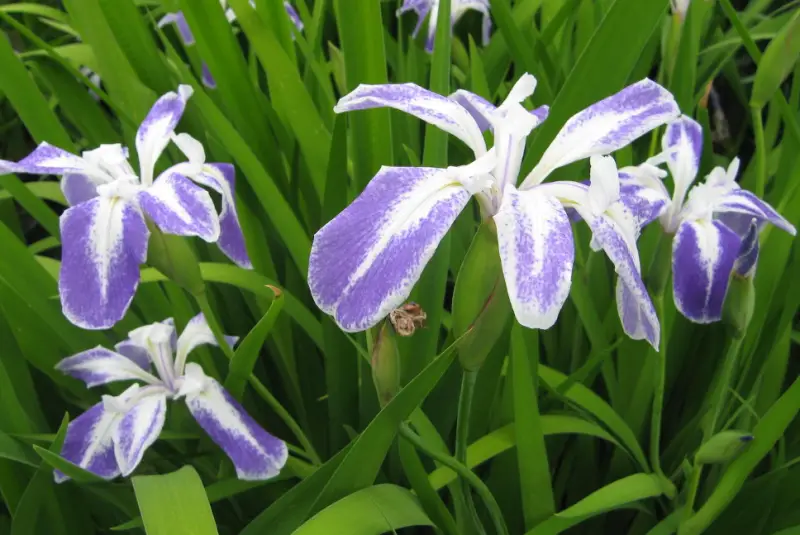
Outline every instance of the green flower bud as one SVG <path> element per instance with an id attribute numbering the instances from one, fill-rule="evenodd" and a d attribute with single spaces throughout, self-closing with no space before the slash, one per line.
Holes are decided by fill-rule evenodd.
<path id="1" fill-rule="evenodd" d="M 734 338 L 741 339 L 745 335 L 753 314 L 755 303 L 755 290 L 752 278 L 733 275 L 731 279 L 729 289 L 724 303 L 723 312 L 723 319 L 733 332 Z"/>
<path id="2" fill-rule="evenodd" d="M 384 321 L 381 325 L 373 347 L 371 358 L 373 381 L 375 385 L 381 407 L 389 403 L 400 389 L 401 371 L 401 366 L 395 330 L 390 321 Z"/>
<path id="3" fill-rule="evenodd" d="M 718 433 L 714 435 L 698 449 L 695 458 L 698 463 L 703 464 L 711 464 L 724 463 L 731 460 L 742 451 L 746 444 L 753 440 L 753 435 L 746 432 L 734 430 L 726 430 Z"/>

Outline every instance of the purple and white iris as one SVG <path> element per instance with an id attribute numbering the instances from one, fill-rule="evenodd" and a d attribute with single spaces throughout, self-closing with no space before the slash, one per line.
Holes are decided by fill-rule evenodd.
<path id="1" fill-rule="evenodd" d="M 166 14 L 157 22 L 158 27 L 161 28 L 171 23 L 175 24 L 182 41 L 185 46 L 190 46 L 195 44 L 195 39 L 183 13 L 180 11 Z M 288 1 L 284 1 L 284 6 L 288 16 L 298 32 L 302 31 L 304 27 L 303 23 L 294 7 Z M 202 63 L 202 80 L 205 86 L 212 89 L 216 87 L 216 83 L 206 63 Z M 221 5 L 225 11 L 226 18 L 230 24 L 236 20 L 236 14 L 232 8 L 228 7 L 228 0 L 220 0 Z M 254 0 L 250 0 L 249 3 L 251 7 L 255 8 L 255 4 Z"/>
<path id="2" fill-rule="evenodd" d="M 289 457 L 285 442 L 266 432 L 216 380 L 206 375 L 197 363 L 187 363 L 187 355 L 202 343 L 216 345 L 215 339 L 202 313 L 190 321 L 178 338 L 172 319 L 138 328 L 129 333 L 129 339 L 117 344 L 114 351 L 99 346 L 62 360 L 56 369 L 85 382 L 89 388 L 119 381 L 139 381 L 117 396 L 102 395 L 102 401 L 93 406 L 69 424 L 61 453 L 65 459 L 105 479 L 130 475 L 140 463 L 146 451 L 159 436 L 165 422 L 167 401 L 183 398 L 191 414 L 213 441 L 221 447 L 234 464 L 238 477 L 244 480 L 263 480 L 277 476 Z M 58 483 L 69 478 L 57 470 L 54 477 Z M 236 337 L 226 337 L 231 347 L 236 341 Z"/>
<path id="3" fill-rule="evenodd" d="M 730 277 L 733 271 L 742 276 L 752 276 L 758 253 L 758 231 L 760 226 L 770 223 L 794 235 L 796 229 L 769 205 L 752 193 L 741 188 L 735 181 L 740 161 L 735 158 L 727 169 L 715 167 L 703 182 L 690 189 L 698 174 L 702 149 L 703 135 L 701 126 L 685 115 L 669 125 L 662 141 L 663 152 L 650 159 L 643 165 L 623 173 L 623 196 L 642 215 L 640 219 L 643 224 L 658 217 L 666 233 L 674 236 L 672 244 L 673 295 L 676 306 L 685 317 L 697 323 L 708 323 L 720 320 Z M 675 185 L 671 197 L 661 178 L 666 174 L 654 166 L 665 162 Z"/>
<path id="4" fill-rule="evenodd" d="M 473 194 L 477 198 L 485 217 L 492 217 L 496 225 L 502 266 L 510 301 L 518 321 L 525 327 L 545 329 L 553 325 L 569 293 L 574 256 L 573 235 L 565 207 L 576 209 L 593 230 L 592 246 L 603 249 L 616 266 L 622 289 L 635 300 L 635 307 L 619 311 L 622 317 L 634 313 L 648 321 L 642 327 L 625 332 L 658 345 L 658 319 L 640 277 L 638 254 L 635 243 L 638 231 L 632 214 L 622 202 L 616 164 L 607 155 L 680 114 L 671 93 L 649 79 L 640 81 L 574 115 L 568 120 L 519 189 L 516 185 L 527 135 L 548 115 L 546 106 L 529 112 L 519 104 L 534 92 L 536 80 L 528 74 L 522 76 L 499 107 L 472 93 L 461 90 L 447 98 L 412 84 L 362 85 L 340 100 L 334 111 L 341 112 L 389 106 L 411 114 L 458 137 L 472 149 L 477 159 L 469 165 L 444 169 L 383 167 L 352 204 L 317 232 L 313 240 L 308 282 L 315 302 L 346 331 L 360 331 L 373 326 L 405 300 L 437 246 Z M 592 156 L 591 185 L 574 182 L 541 183 L 555 169 Z M 495 146 L 487 150 L 481 130 L 492 128 Z"/>
<path id="5" fill-rule="evenodd" d="M 399 16 L 408 11 L 413 11 L 418 15 L 417 23 L 411 36 L 417 36 L 426 17 L 430 14 L 425 48 L 429 52 L 433 51 L 440 0 L 404 0 L 403 5 L 398 9 L 397 14 Z M 490 5 L 489 0 L 451 0 L 451 14 L 450 19 L 451 29 L 460 18 L 469 10 L 474 10 L 483 14 L 482 33 L 482 39 L 484 46 L 488 44 L 491 30 Z"/>
<path id="6" fill-rule="evenodd" d="M 59 288 L 64 315 L 73 323 L 86 329 L 101 329 L 111 327 L 124 316 L 135 294 L 140 278 L 140 265 L 146 261 L 149 232 L 145 215 L 165 233 L 187 236 L 198 236 L 208 242 L 216 242 L 224 253 L 241 267 L 250 266 L 234 201 L 234 168 L 231 164 L 206 163 L 203 146 L 187 134 L 175 134 L 174 130 L 183 113 L 192 89 L 188 86 L 180 86 L 177 92 L 167 93 L 156 102 L 138 129 L 135 140 L 140 172 L 135 172 L 128 160 L 128 150 L 119 144 L 105 145 L 77 156 L 44 142 L 14 167 L 15 172 L 62 175 L 62 189 L 70 207 L 61 216 L 62 261 L 59 280 Z M 153 179 L 156 162 L 171 140 L 190 160 L 169 168 Z M 195 182 L 221 194 L 221 210 L 218 214 L 210 195 Z"/>

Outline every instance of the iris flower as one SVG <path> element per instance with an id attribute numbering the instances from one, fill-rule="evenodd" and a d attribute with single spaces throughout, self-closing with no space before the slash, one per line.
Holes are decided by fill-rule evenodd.
<path id="1" fill-rule="evenodd" d="M 527 135 L 548 115 L 545 107 L 529 112 L 519 104 L 535 91 L 535 78 L 527 74 L 521 77 L 499 108 L 469 92 L 461 90 L 448 98 L 411 84 L 361 85 L 337 103 L 336 113 L 389 106 L 411 114 L 459 138 L 473 150 L 476 160 L 468 165 L 443 169 L 415 167 L 383 167 L 351 205 L 318 231 L 313 240 L 308 281 L 314 301 L 347 332 L 368 329 L 405 301 L 442 238 L 474 194 L 485 216 L 496 224 L 501 262 L 510 301 L 520 325 L 543 330 L 553 325 L 569 293 L 574 257 L 573 234 L 565 206 L 577 210 L 592 227 L 594 248 L 602 248 L 615 264 L 621 283 L 637 305 L 636 312 L 650 320 L 650 325 L 628 334 L 658 344 L 658 321 L 640 277 L 634 218 L 620 198 L 619 180 L 614 160 L 604 155 L 625 146 L 648 131 L 680 115 L 672 95 L 650 79 L 640 81 L 574 115 L 564 125 L 533 170 L 516 186 Z M 555 169 L 592 156 L 591 183 L 567 182 L 541 183 Z M 488 150 L 481 131 L 489 127 L 494 131 L 494 147 Z"/>
<path id="2" fill-rule="evenodd" d="M 175 24 L 182 41 L 185 46 L 189 46 L 195 44 L 195 39 L 187 22 L 183 13 L 179 11 L 165 14 L 157 23 L 158 27 L 161 28 L 171 23 Z M 284 1 L 284 6 L 287 14 L 297 31 L 302 31 L 304 27 L 303 23 L 294 7 L 288 1 Z M 216 88 L 216 83 L 206 63 L 202 63 L 202 79 L 205 86 L 211 88 Z M 225 11 L 226 18 L 230 24 L 236 20 L 236 15 L 233 9 L 227 6 L 227 0 L 220 0 L 220 3 Z M 255 4 L 254 0 L 250 0 L 250 5 L 255 9 Z"/>
<path id="3" fill-rule="evenodd" d="M 63 312 L 72 323 L 87 329 L 109 328 L 124 316 L 136 291 L 140 276 L 140 265 L 146 261 L 149 232 L 145 215 L 165 233 L 187 236 L 197 236 L 208 242 L 216 242 L 224 253 L 241 267 L 251 267 L 234 203 L 234 168 L 231 164 L 206 163 L 203 146 L 187 134 L 175 134 L 174 130 L 183 113 L 192 88 L 180 85 L 177 92 L 167 93 L 156 102 L 138 129 L 135 140 L 140 172 L 135 172 L 128 160 L 128 150 L 119 144 L 105 145 L 77 156 L 46 143 L 41 144 L 27 157 L 11 167 L 14 172 L 62 175 L 62 189 L 70 207 L 60 217 L 62 252 L 59 286 Z M 167 169 L 154 179 L 155 164 L 171 139 L 190 160 Z M 221 211 L 218 215 L 210 195 L 195 182 L 221 194 Z"/>
<path id="4" fill-rule="evenodd" d="M 65 459 L 105 479 L 130 475 L 140 463 L 145 452 L 159 436 L 165 422 L 167 400 L 183 399 L 191 414 L 213 441 L 221 447 L 234 464 L 238 477 L 244 480 L 262 480 L 277 476 L 287 459 L 288 451 L 284 442 L 266 432 L 216 380 L 206 375 L 198 363 L 187 363 L 187 355 L 202 343 L 216 345 L 215 337 L 201 313 L 190 321 L 178 338 L 172 319 L 138 328 L 130 332 L 128 339 L 116 345 L 114 351 L 99 346 L 62 360 L 56 369 L 86 383 L 88 388 L 120 381 L 139 381 L 117 396 L 102 395 L 102 401 L 93 406 L 69 424 L 61 453 Z M 62 472 L 55 472 L 55 478 L 58 483 L 68 478 Z M 227 337 L 227 342 L 232 346 L 238 338 Z"/>
<path id="5" fill-rule="evenodd" d="M 428 31 L 425 48 L 429 52 L 433 51 L 436 28 L 436 23 L 438 19 L 439 0 L 406 0 L 397 12 L 398 17 L 407 11 L 413 11 L 418 15 L 417 23 L 411 36 L 417 36 L 427 15 L 430 15 L 428 26 Z M 482 33 L 483 46 L 488 45 L 491 28 L 491 21 L 489 11 L 489 0 L 451 0 L 451 29 L 467 10 L 479 11 L 483 14 Z"/>
<path id="6" fill-rule="evenodd" d="M 663 152 L 647 161 L 644 165 L 623 176 L 623 188 L 632 198 L 629 202 L 640 205 L 650 218 L 660 217 L 660 222 L 667 235 L 674 235 L 672 246 L 673 294 L 676 307 L 686 318 L 698 323 L 708 323 L 720 320 L 731 273 L 735 270 L 743 276 L 751 276 L 758 253 L 757 229 L 751 223 L 755 218 L 756 226 L 770 223 L 794 235 L 796 229 L 769 205 L 752 193 L 741 188 L 735 181 L 740 162 L 736 157 L 727 168 L 715 167 L 702 183 L 689 190 L 698 174 L 702 149 L 703 135 L 701 125 L 684 115 L 669 125 L 662 140 Z M 675 185 L 671 197 L 661 179 L 662 174 L 653 166 L 666 163 Z"/>

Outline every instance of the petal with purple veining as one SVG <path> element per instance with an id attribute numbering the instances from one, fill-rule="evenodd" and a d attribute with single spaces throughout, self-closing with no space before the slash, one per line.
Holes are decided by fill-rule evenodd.
<path id="1" fill-rule="evenodd" d="M 673 242 L 673 294 L 677 309 L 687 318 L 697 323 L 708 323 L 720 320 L 723 305 L 731 273 L 741 245 L 741 240 L 737 234 L 718 221 L 686 221 L 679 226 Z"/>
<path id="2" fill-rule="evenodd" d="M 312 296 L 321 310 L 334 315 L 341 328 L 350 332 L 364 330 L 375 324 L 406 300 L 423 269 L 457 216 L 466 205 L 470 196 L 451 169 L 383 167 L 354 202 L 316 233 L 312 245 L 308 280 Z"/>
<path id="3" fill-rule="evenodd" d="M 714 211 L 718 213 L 737 213 L 751 215 L 762 221 L 766 221 L 791 234 L 796 235 L 795 227 L 777 212 L 774 208 L 751 192 L 743 189 L 736 188 L 729 192 L 718 200 L 715 204 Z"/>
<path id="4" fill-rule="evenodd" d="M 113 433 L 121 417 L 118 413 L 107 410 L 104 402 L 99 402 L 69 423 L 65 439 L 60 454 L 66 460 L 105 479 L 112 479 L 121 473 L 114 454 L 113 439 Z M 54 476 L 57 483 L 65 481 L 70 478 L 61 472 L 56 470 Z"/>
<path id="5" fill-rule="evenodd" d="M 141 207 L 160 229 L 167 233 L 185 236 L 198 236 L 208 242 L 215 242 L 220 236 L 220 224 L 216 209 L 208 192 L 196 185 L 189 179 L 179 174 L 168 171 L 157 178 L 151 187 L 141 192 L 138 197 Z"/>
<path id="6" fill-rule="evenodd" d="M 42 174 L 62 174 L 74 172 L 80 172 L 86 169 L 88 164 L 84 159 L 78 156 L 45 142 L 43 142 L 26 157 L 22 160 L 14 165 L 14 171 L 19 173 Z"/>
<path id="7" fill-rule="evenodd" d="M 681 112 L 671 93 L 656 83 L 647 78 L 627 87 L 619 92 L 590 106 L 576 114 L 567 121 L 543 155 L 539 162 L 523 182 L 523 187 L 529 187 L 539 184 L 555 169 L 590 156 L 607 154 L 626 146 L 644 134 L 678 116 Z"/>
<path id="8" fill-rule="evenodd" d="M 117 381 L 134 380 L 139 380 L 147 382 L 157 382 L 157 379 L 147 372 L 137 363 L 123 355 L 99 346 L 62 360 L 56 365 L 56 369 L 68 375 L 84 382 L 88 388 Z"/>
<path id="9" fill-rule="evenodd" d="M 411 83 L 403 84 L 388 84 L 372 85 L 362 84 L 339 101 L 333 110 L 337 113 L 374 108 L 391 107 L 410 114 L 455 136 L 464 142 L 478 155 L 483 154 L 486 150 L 481 130 L 468 110 L 455 101 Z"/>
<path id="10" fill-rule="evenodd" d="M 113 436 L 114 452 L 121 474 L 126 477 L 131 474 L 141 461 L 146 450 L 159 436 L 164 424 L 166 415 L 166 390 L 162 387 L 145 387 L 137 393 L 141 398 L 133 404 L 121 418 L 117 425 Z M 150 388 L 150 392 L 147 392 L 146 388 Z"/>
<path id="11" fill-rule="evenodd" d="M 284 442 L 265 431 L 217 381 L 204 375 L 198 364 L 188 363 L 186 373 L 187 385 L 180 395 L 185 395 L 188 408 L 198 423 L 216 444 L 220 446 L 233 463 L 240 480 L 264 480 L 277 476 L 288 459 L 288 449 Z"/>
<path id="12" fill-rule="evenodd" d="M 519 191 L 510 184 L 506 186 L 500 210 L 493 218 L 497 226 L 499 251 L 506 285 L 512 307 L 520 324 L 528 328 L 547 329 L 553 325 L 569 293 L 574 257 L 574 247 L 571 227 L 564 209 L 556 199 L 535 190 Z"/>
<path id="13" fill-rule="evenodd" d="M 68 209 L 61 215 L 62 259 L 59 281 L 59 288 L 63 312 L 72 323 L 86 329 L 102 329 L 110 327 L 122 318 L 127 310 L 137 288 L 140 276 L 139 267 L 145 261 L 149 233 L 142 215 L 135 206 L 122 200 L 98 197 Z"/>
<path id="14" fill-rule="evenodd" d="M 139 158 L 141 183 L 147 187 L 152 183 L 155 164 L 161 154 L 169 142 L 176 126 L 184 112 L 187 100 L 193 92 L 192 86 L 180 85 L 177 92 L 168 92 L 156 101 L 139 127 L 136 136 L 136 147 Z"/>

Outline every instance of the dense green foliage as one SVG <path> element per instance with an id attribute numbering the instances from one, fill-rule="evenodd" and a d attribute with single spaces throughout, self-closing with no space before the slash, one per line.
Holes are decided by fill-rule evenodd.
<path id="1" fill-rule="evenodd" d="M 238 207 L 254 271 L 234 267 L 212 244 L 167 235 L 159 246 L 174 253 L 142 269 L 142 284 L 125 319 L 107 331 L 83 331 L 63 317 L 58 297 L 59 217 L 66 204 L 56 176 L 0 175 L 0 496 L 0 534 L 89 534 L 123 530 L 156 534 L 285 535 L 413 533 L 542 535 L 569 534 L 800 534 L 800 406 L 795 321 L 800 299 L 800 241 L 772 228 L 762 232 L 753 314 L 742 323 L 741 306 L 729 295 L 727 322 L 695 325 L 676 312 L 669 284 L 657 283 L 662 230 L 652 224 L 639 239 L 643 270 L 661 314 L 662 352 L 624 336 L 614 302 L 614 269 L 602 253 L 592 252 L 588 228 L 575 224 L 576 264 L 570 298 L 552 330 L 524 330 L 501 304 L 485 309 L 480 278 L 498 266 L 479 263 L 484 234 L 476 205 L 464 212 L 440 246 L 411 297 L 427 313 L 427 327 L 403 339 L 386 327 L 349 335 L 315 307 L 306 282 L 313 234 L 353 200 L 382 165 L 451 166 L 471 162 L 468 150 L 451 136 L 397 111 L 378 110 L 335 115 L 335 101 L 361 83 L 413 82 L 446 95 L 461 87 L 499 103 L 519 76 L 530 71 L 540 84 L 529 105 L 550 104 L 550 117 L 529 139 L 523 172 L 529 171 L 567 118 L 584 107 L 648 76 L 671 90 L 684 112 L 706 127 L 701 175 L 739 155 L 742 160 L 741 184 L 765 198 L 793 224 L 800 227 L 800 12 L 795 1 L 693 0 L 685 18 L 671 12 L 668 0 L 490 0 L 494 29 L 488 46 L 480 46 L 480 15 L 469 11 L 449 38 L 446 17 L 441 17 L 434 54 L 424 52 L 424 35 L 412 40 L 413 14 L 397 18 L 395 0 L 295 0 L 305 28 L 294 32 L 280 0 L 229 0 L 238 20 L 229 25 L 218 0 L 63 0 L 63 4 L 33 1 L 0 5 L 0 159 L 18 161 L 43 140 L 74 152 L 113 142 L 133 147 L 137 127 L 157 97 L 186 83 L 195 89 L 180 127 L 204 144 L 210 160 L 236 164 Z M 67 422 L 119 386 L 91 389 L 53 369 L 61 359 L 99 344 L 111 347 L 137 326 L 173 317 L 181 328 L 200 310 L 215 321 L 215 328 L 243 339 L 233 354 L 206 347 L 192 356 L 239 397 L 257 422 L 289 444 L 290 459 L 279 477 L 265 482 L 238 481 L 228 460 L 180 406 L 171 404 L 164 432 L 132 477 L 105 482 L 58 457 Z M 641 163 L 660 147 L 661 128 L 614 155 L 621 166 Z M 183 10 L 197 43 L 184 48 L 173 26 L 156 27 L 164 13 Z M 588 161 L 556 171 L 556 178 L 587 178 Z M 215 90 L 201 84 L 202 61 L 215 76 Z M 370 363 L 385 365 L 390 360 L 376 391 Z M 55 484 L 53 467 L 70 475 L 73 481 Z M 100 75 L 101 86 L 89 80 L 82 67 Z M 459 364 L 486 360 L 464 374 Z"/>

